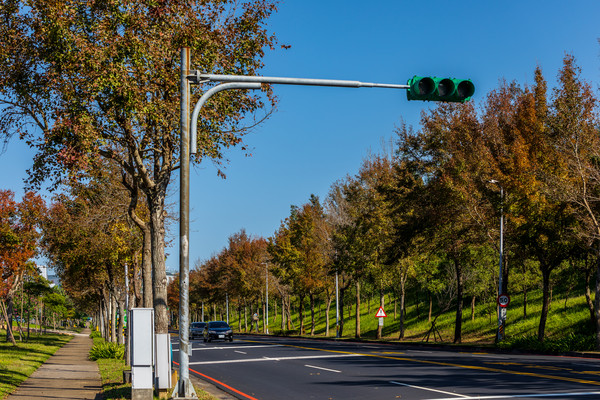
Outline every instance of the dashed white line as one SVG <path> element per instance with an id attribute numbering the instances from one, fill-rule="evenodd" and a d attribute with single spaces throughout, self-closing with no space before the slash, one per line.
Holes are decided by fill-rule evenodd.
<path id="1" fill-rule="evenodd" d="M 247 354 L 247 352 L 240 351 L 238 350 L 234 350 L 234 352 L 241 354 Z"/>
<path id="2" fill-rule="evenodd" d="M 398 385 L 403 386 L 429 391 L 445 394 L 452 395 L 457 397 L 466 398 L 470 398 L 467 396 L 458 394 L 450 392 L 429 388 L 413 385 L 403 383 L 395 381 L 390 381 L 390 383 Z"/>
<path id="3" fill-rule="evenodd" d="M 274 358 L 268 357 L 248 359 L 230 360 L 205 361 L 199 362 L 190 362 L 189 365 L 208 365 L 215 364 L 238 363 L 248 362 L 271 361 L 281 361 L 292 360 L 313 359 L 333 358 L 348 357 L 359 357 L 363 355 L 357 354 L 329 354 L 327 355 L 307 356 L 285 357 L 280 357 Z"/>
<path id="4" fill-rule="evenodd" d="M 253 348 L 272 347 L 280 347 L 283 345 L 259 345 L 237 346 L 227 346 L 209 347 L 205 344 L 201 344 L 201 348 L 194 347 L 193 350 L 205 350 L 203 351 L 212 350 L 220 350 L 241 349 Z M 175 352 L 179 351 L 179 349 L 173 348 L 173 352 Z"/>
<path id="5" fill-rule="evenodd" d="M 339 373 L 343 372 L 341 371 L 332 369 L 321 367 L 309 365 L 305 365 L 305 367 L 307 367 L 322 370 L 332 372 Z"/>

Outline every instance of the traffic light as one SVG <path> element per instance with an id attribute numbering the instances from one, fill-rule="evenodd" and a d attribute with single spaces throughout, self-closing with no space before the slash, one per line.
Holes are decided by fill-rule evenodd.
<path id="1" fill-rule="evenodd" d="M 475 87 L 471 80 L 465 80 L 449 78 L 425 77 L 415 76 L 406 83 L 410 86 L 407 90 L 407 96 L 408 100 L 423 100 L 432 101 L 455 102 L 465 102 L 469 100 L 474 93 Z"/>

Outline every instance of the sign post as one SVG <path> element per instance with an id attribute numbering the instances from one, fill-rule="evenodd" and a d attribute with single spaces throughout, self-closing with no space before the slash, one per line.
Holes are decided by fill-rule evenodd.
<path id="1" fill-rule="evenodd" d="M 506 318 L 507 312 L 507 308 L 510 302 L 510 297 L 506 294 L 500 294 L 497 301 L 499 308 L 499 322 L 498 339 L 499 341 L 503 339 L 505 334 Z"/>
<path id="2" fill-rule="evenodd" d="M 377 318 L 379 318 L 379 326 L 383 326 L 384 325 L 383 320 L 383 318 L 387 317 L 387 315 L 384 310 L 383 307 L 380 307 L 375 316 Z"/>

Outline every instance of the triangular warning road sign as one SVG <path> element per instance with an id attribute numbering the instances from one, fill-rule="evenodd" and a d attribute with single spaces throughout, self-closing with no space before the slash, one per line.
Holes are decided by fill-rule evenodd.
<path id="1" fill-rule="evenodd" d="M 380 307 L 375 316 L 376 317 L 387 317 L 387 315 L 384 310 L 383 307 Z"/>

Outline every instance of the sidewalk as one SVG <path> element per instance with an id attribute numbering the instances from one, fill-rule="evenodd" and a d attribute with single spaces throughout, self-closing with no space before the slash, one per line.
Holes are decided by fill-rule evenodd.
<path id="1" fill-rule="evenodd" d="M 90 330 L 85 328 L 82 333 L 76 334 L 74 338 L 61 348 L 43 364 L 6 399 L 8 400 L 51 399 L 102 399 L 101 392 L 102 385 L 97 363 L 88 359 L 88 354 L 92 344 L 92 340 L 89 336 Z"/>

